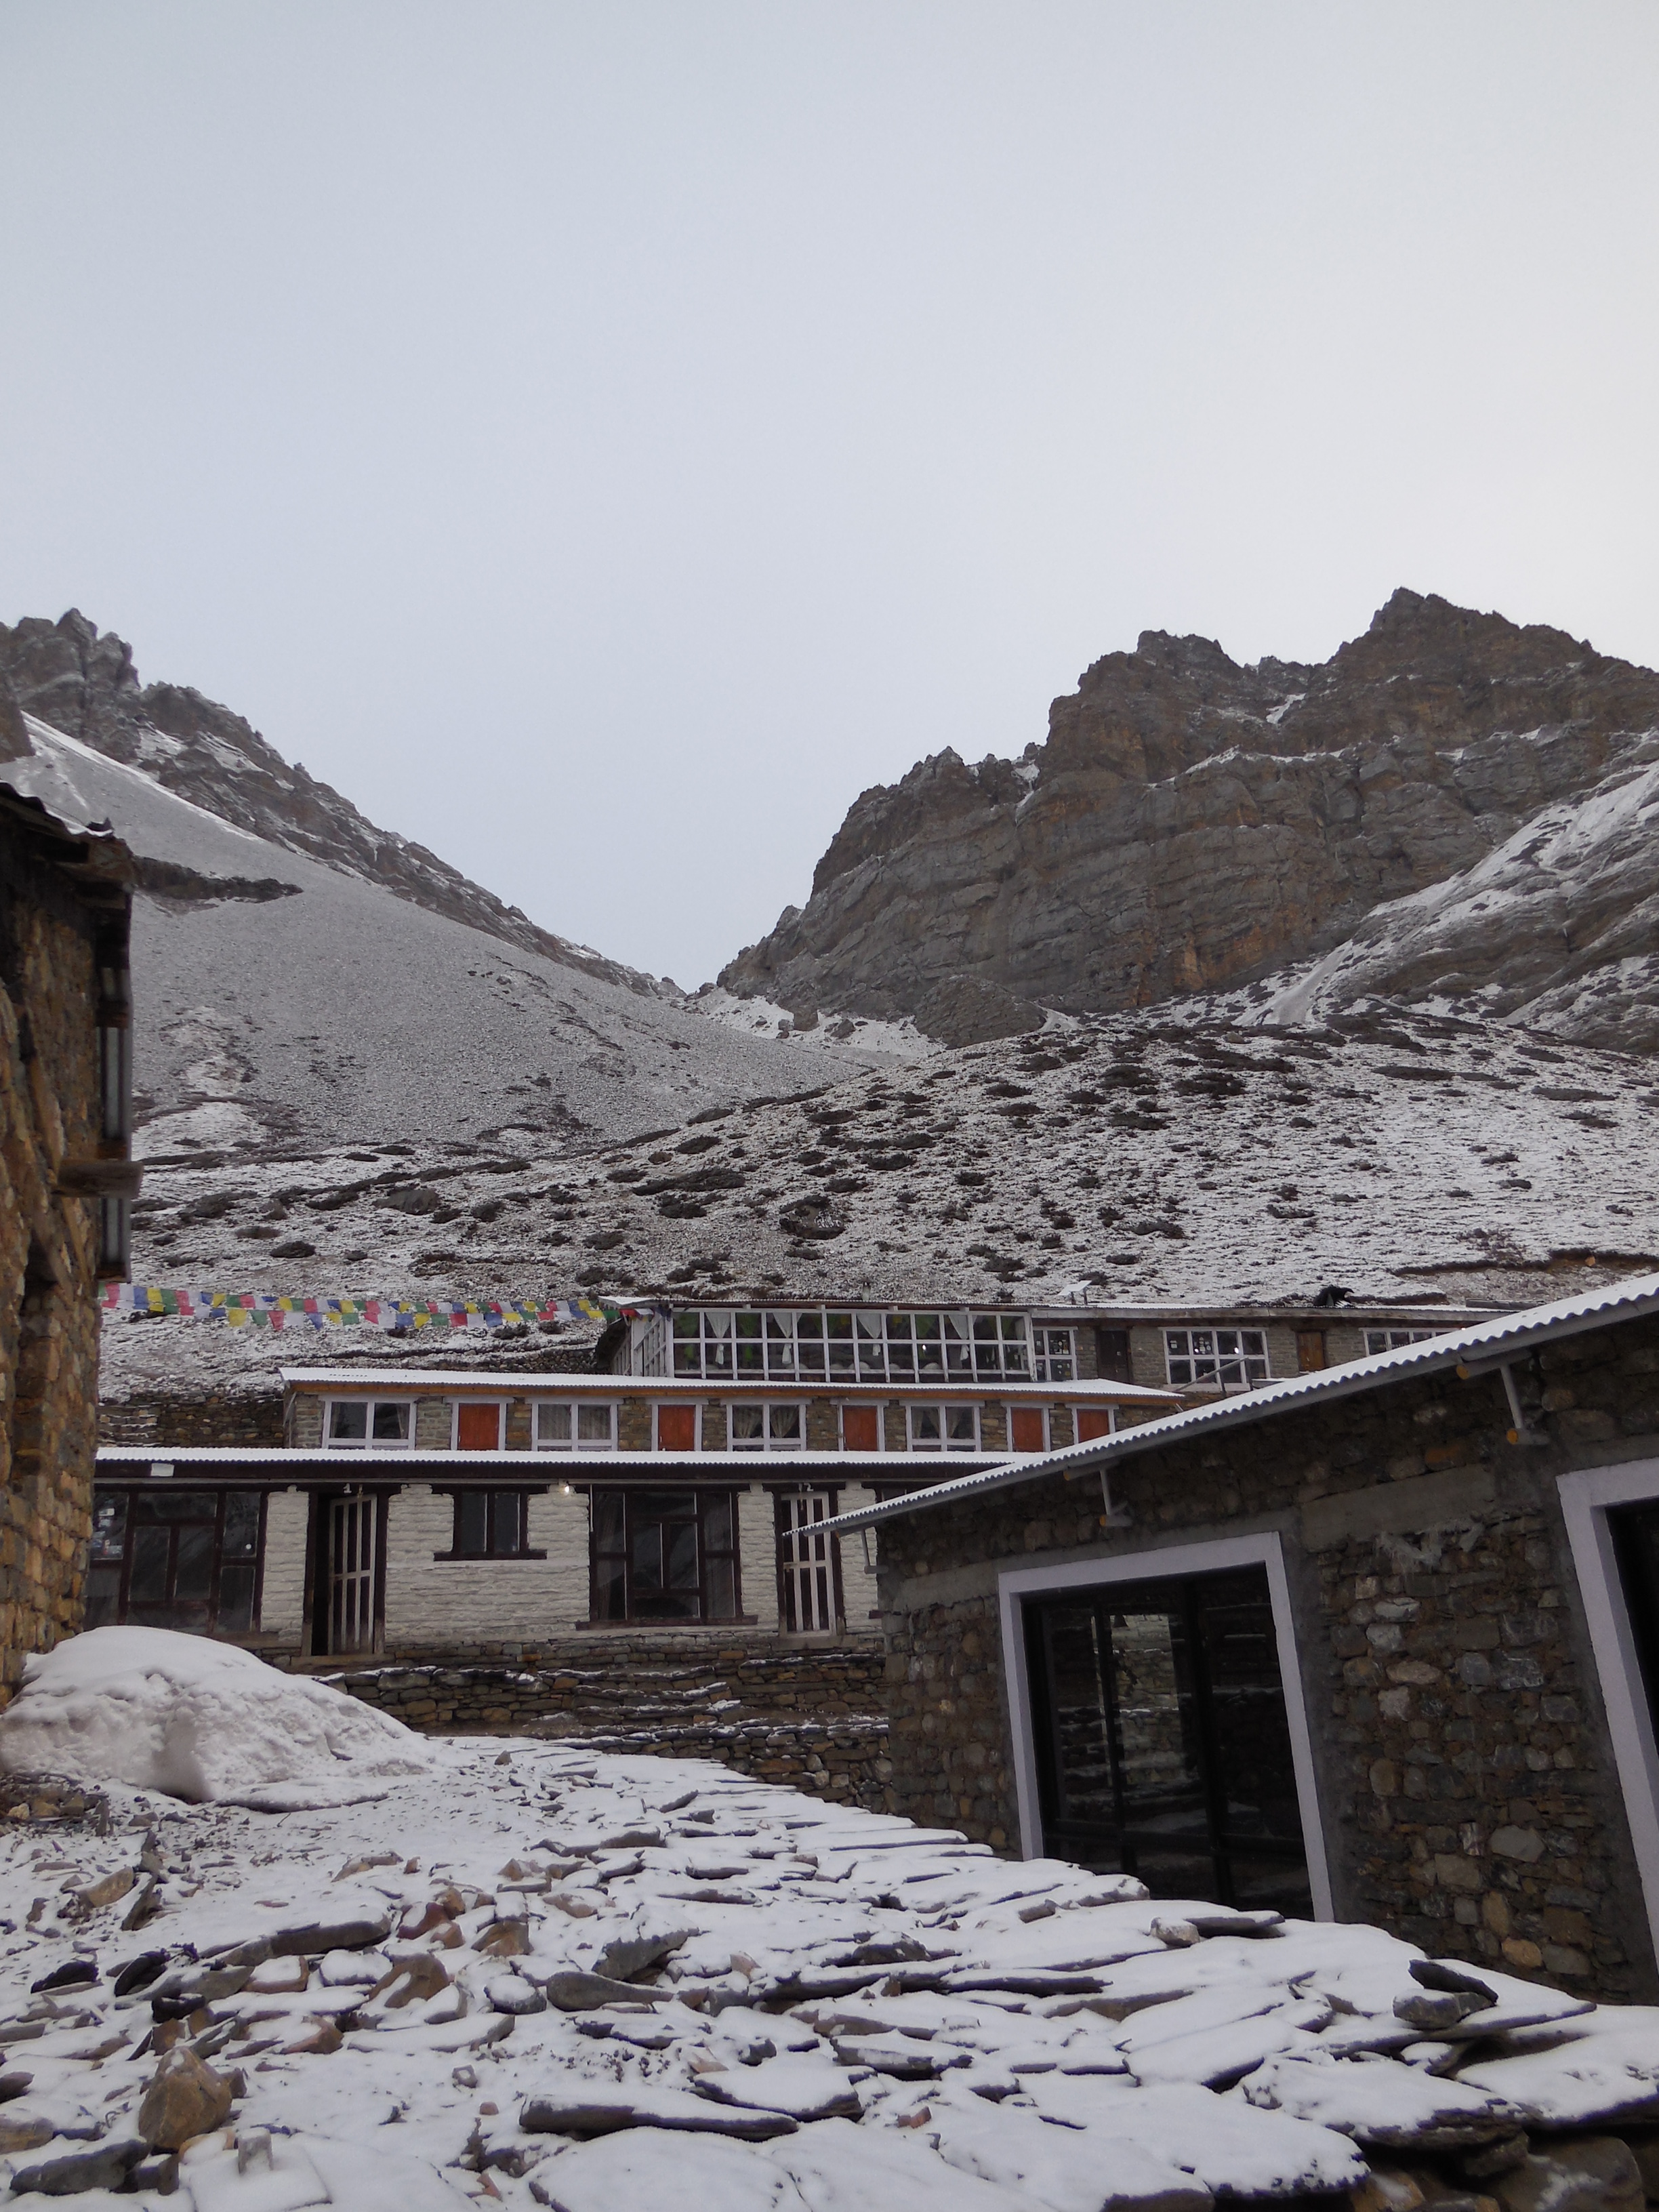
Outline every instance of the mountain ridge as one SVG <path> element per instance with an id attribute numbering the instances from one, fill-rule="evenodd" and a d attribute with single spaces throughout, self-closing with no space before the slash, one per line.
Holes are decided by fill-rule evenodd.
<path id="1" fill-rule="evenodd" d="M 1579 839 L 1571 868 L 1512 872 L 1504 906 L 1532 909 L 1528 927 L 1480 929 L 1466 904 L 1440 940 L 1419 912 L 1411 944 L 1391 963 L 1377 919 L 1389 908 L 1471 875 L 1555 808 L 1595 821 L 1598 800 L 1659 764 L 1659 677 L 1544 625 L 1522 626 L 1403 589 L 1325 663 L 1233 662 L 1216 641 L 1144 631 L 1133 652 L 1103 655 L 1050 709 L 1048 735 L 1016 761 L 993 757 L 969 767 L 949 747 L 857 797 L 814 872 L 810 899 L 720 971 L 721 988 L 809 1014 L 820 1005 L 888 1021 L 910 1016 L 931 1036 L 953 1045 L 1034 1029 L 1046 1008 L 1081 1015 L 1293 981 L 1297 967 L 1328 958 L 1371 922 L 1368 959 L 1324 977 L 1325 1005 L 1398 996 L 1434 1009 L 1544 1022 L 1589 1043 L 1659 1050 L 1659 962 L 1650 885 L 1659 873 L 1659 810 L 1622 820 L 1616 849 Z M 1570 954 L 1554 956 L 1550 933 L 1565 933 Z"/>

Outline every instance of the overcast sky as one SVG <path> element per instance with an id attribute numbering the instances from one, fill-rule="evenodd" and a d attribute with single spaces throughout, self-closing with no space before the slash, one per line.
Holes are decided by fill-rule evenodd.
<path id="1" fill-rule="evenodd" d="M 1659 8 L 1653 0 L 1268 0 L 1115 4 L 450 0 L 0 0 L 0 619 L 80 608 L 132 642 L 143 677 L 189 683 L 243 711 L 281 750 L 553 927 L 693 986 L 806 895 L 813 865 L 853 798 L 936 749 L 1018 753 L 1089 661 L 1152 627 L 1215 635 L 1235 657 L 1328 655 L 1401 583 L 1585 635 L 1602 649 L 1658 664 Z"/>

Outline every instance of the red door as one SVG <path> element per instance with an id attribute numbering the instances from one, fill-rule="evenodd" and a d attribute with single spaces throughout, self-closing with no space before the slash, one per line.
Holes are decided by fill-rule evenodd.
<path id="1" fill-rule="evenodd" d="M 852 1406 L 843 1407 L 842 1419 L 843 1449 L 850 1451 L 876 1451 L 879 1449 L 878 1409 L 872 1406 Z"/>
<path id="2" fill-rule="evenodd" d="M 457 1446 L 458 1449 L 494 1451 L 500 1449 L 501 1409 L 498 1405 L 462 1403 L 457 1408 Z"/>
<path id="3" fill-rule="evenodd" d="M 1042 1408 L 1016 1407 L 1011 1413 L 1012 1449 L 1016 1452 L 1042 1452 L 1046 1449 L 1045 1421 Z"/>
<path id="4" fill-rule="evenodd" d="M 657 1446 L 661 1450 L 691 1451 L 696 1449 L 696 1407 L 689 1405 L 665 1406 L 657 1407 Z"/>
<path id="5" fill-rule="evenodd" d="M 1080 1443 L 1104 1437 L 1112 1433 L 1112 1415 L 1106 1408 L 1079 1408 L 1076 1413 L 1078 1439 Z"/>

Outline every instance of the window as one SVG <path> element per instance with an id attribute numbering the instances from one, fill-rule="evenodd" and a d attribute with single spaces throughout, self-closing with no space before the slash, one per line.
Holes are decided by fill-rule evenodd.
<path id="1" fill-rule="evenodd" d="M 1133 1380 L 1130 1333 L 1127 1328 L 1100 1327 L 1096 1329 L 1097 1376 L 1103 1380 L 1128 1382 Z"/>
<path id="2" fill-rule="evenodd" d="M 459 1491 L 454 1497 L 455 1516 L 452 1557 L 491 1559 L 541 1556 L 527 1552 L 526 1534 L 528 1493 L 520 1489 L 477 1490 Z"/>
<path id="3" fill-rule="evenodd" d="M 1039 1407 L 1018 1406 L 1009 1409 L 1009 1439 L 1011 1450 L 1017 1453 L 1041 1453 L 1048 1449 L 1048 1425 L 1046 1409 Z"/>
<path id="4" fill-rule="evenodd" d="M 733 1449 L 800 1450 L 804 1443 L 804 1409 L 799 1404 L 760 1403 L 732 1405 L 729 1415 L 730 1442 Z"/>
<path id="5" fill-rule="evenodd" d="M 501 1447 L 501 1406 L 496 1402 L 459 1402 L 455 1406 L 454 1449 L 458 1450 L 498 1451 Z"/>
<path id="6" fill-rule="evenodd" d="M 1365 1328 L 1363 1334 L 1365 1357 L 1379 1354 L 1430 1339 L 1443 1332 L 1430 1328 Z"/>
<path id="7" fill-rule="evenodd" d="M 1076 1379 L 1074 1335 L 1073 1328 L 1040 1326 L 1033 1329 L 1035 1375 L 1038 1381 L 1071 1382 Z"/>
<path id="8" fill-rule="evenodd" d="M 1097 1439 L 1115 1433 L 1115 1411 L 1111 1407 L 1079 1407 L 1075 1409 L 1076 1437 L 1079 1443 Z"/>
<path id="9" fill-rule="evenodd" d="M 1252 1388 L 1269 1379 L 1265 1332 L 1253 1329 L 1218 1328 L 1165 1331 L 1169 1381 L 1175 1386 L 1219 1387 L 1224 1390 L 1240 1390 Z"/>
<path id="10" fill-rule="evenodd" d="M 738 1617 L 735 1492 L 687 1489 L 597 1490 L 592 1493 L 591 1613 L 594 1621 L 689 1621 L 732 1620 Z"/>
<path id="11" fill-rule="evenodd" d="M 411 1440 L 411 1405 L 410 1401 L 333 1400 L 327 1402 L 325 1431 L 325 1443 L 329 1449 L 407 1449 Z"/>
<path id="12" fill-rule="evenodd" d="M 1270 1589 L 1266 1568 L 1255 1565 L 1224 1572 L 1105 1584 L 1024 1601 L 1024 1611 L 1044 1850 L 1091 1869 L 1137 1875 L 1156 1897 L 1211 1897 L 1227 1905 L 1308 1915 L 1311 1893 Z"/>
<path id="13" fill-rule="evenodd" d="M 842 1449 L 849 1451 L 878 1451 L 882 1448 L 878 1407 L 872 1405 L 842 1406 L 841 1412 Z"/>
<path id="14" fill-rule="evenodd" d="M 696 1448 L 696 1408 L 695 1405 L 659 1405 L 655 1410 L 656 1444 L 659 1450 L 694 1451 Z"/>
<path id="15" fill-rule="evenodd" d="M 811 1382 L 821 1379 L 874 1382 L 1003 1376 L 1032 1379 L 1032 1357 L 1029 1326 L 1024 1315 L 903 1311 L 883 1312 L 811 1309 L 774 1311 L 696 1310 L 675 1315 L 672 1324 L 672 1371 L 675 1376 Z M 1053 1357 L 1064 1361 L 1073 1357 L 1071 1330 L 1059 1330 Z"/>
<path id="16" fill-rule="evenodd" d="M 915 1451 L 950 1451 L 973 1452 L 978 1449 L 977 1408 L 971 1405 L 911 1405 L 908 1409 L 910 1449 Z"/>
<path id="17" fill-rule="evenodd" d="M 228 1638 L 252 1632 L 261 1544 L 263 1493 L 252 1490 L 175 1488 L 169 1482 L 152 1488 L 95 1491 L 85 1627 L 127 1623 Z"/>
<path id="18" fill-rule="evenodd" d="M 838 1599 L 835 1540 L 822 1526 L 835 1512 L 835 1498 L 831 1492 L 814 1490 L 778 1496 L 776 1502 L 782 1620 L 785 1632 L 804 1634 L 832 1631 L 836 1626 Z"/>
<path id="19" fill-rule="evenodd" d="M 569 1451 L 607 1451 L 616 1449 L 616 1405 L 578 1401 L 574 1402 L 543 1402 L 537 1407 L 535 1441 L 537 1449 Z"/>

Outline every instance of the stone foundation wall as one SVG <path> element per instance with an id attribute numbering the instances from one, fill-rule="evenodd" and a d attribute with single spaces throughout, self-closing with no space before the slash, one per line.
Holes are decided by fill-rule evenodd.
<path id="1" fill-rule="evenodd" d="M 997 1570 L 1106 1558 L 1270 1528 L 1282 1541 L 1339 1917 L 1376 1922 L 1429 1948 L 1604 1996 L 1652 2000 L 1659 1990 L 1634 1857 L 1555 1480 L 1577 1468 L 1659 1455 L 1659 1322 L 1646 1319 L 1556 1343 L 1517 1371 L 1542 1447 L 1512 1447 L 1500 1376 L 1419 1378 L 1129 1459 L 1111 1470 L 1112 1496 L 1133 1515 L 1127 1530 L 1103 1527 L 1097 1484 L 1056 1479 L 888 1522 L 880 1533 L 896 1809 L 927 1821 L 950 1821 L 1000 1849 L 1018 1849 L 1018 1835 L 996 1587 Z"/>
<path id="2" fill-rule="evenodd" d="M 884 1664 L 879 1646 L 797 1647 L 620 1636 L 587 1639 L 578 1650 L 451 1657 L 439 1664 L 386 1659 L 335 1671 L 307 1670 L 422 1731 L 545 1735 L 582 1741 L 596 1751 L 711 1759 L 760 1779 L 787 1783 L 871 1809 L 891 1809 L 894 1800 L 882 1686 Z"/>
<path id="3" fill-rule="evenodd" d="M 56 869 L 45 864 L 8 819 L 0 821 L 0 1705 L 20 1686 L 26 1654 L 47 1649 L 79 1626 L 88 1541 L 97 1415 L 98 1304 L 98 1208 L 95 1200 L 59 1197 L 53 1188 L 64 1161 L 90 1159 L 102 1148 L 94 919 Z"/>
<path id="4" fill-rule="evenodd" d="M 258 1397 L 240 1394 L 209 1391 L 190 1396 L 159 1396 L 125 1402 L 105 1402 L 100 1413 L 99 1443 L 127 1446 L 154 1446 L 158 1458 L 165 1458 L 169 1449 L 222 1446 L 281 1448 L 284 1442 L 282 1401 L 274 1390 Z M 143 1320 L 131 1323 L 116 1320 L 109 1326 L 156 1326 Z M 181 1321 L 158 1324 L 179 1328 L 191 1325 Z"/>

